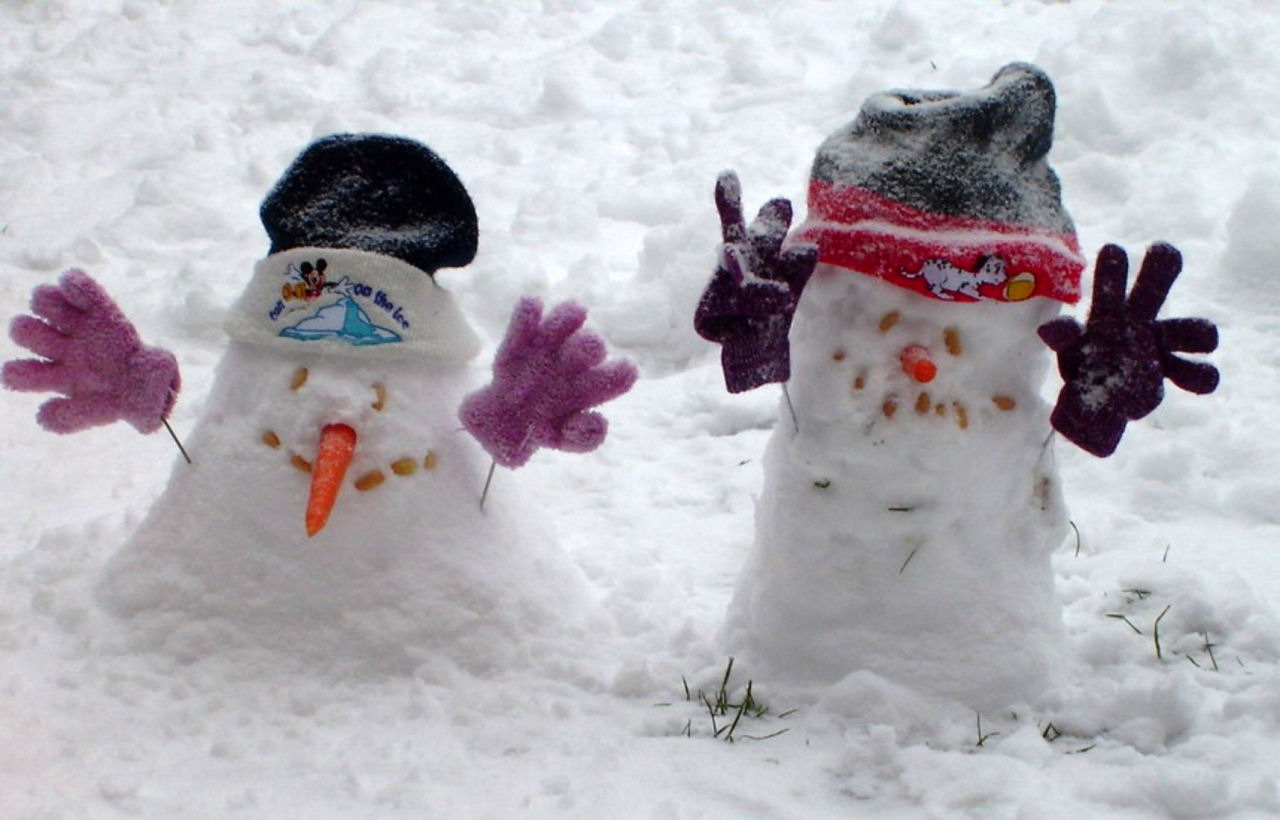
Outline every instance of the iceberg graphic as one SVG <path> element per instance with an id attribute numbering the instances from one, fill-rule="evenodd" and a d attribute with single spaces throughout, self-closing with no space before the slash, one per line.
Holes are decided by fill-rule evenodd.
<path id="1" fill-rule="evenodd" d="M 374 324 L 363 310 L 349 297 L 344 297 L 337 302 L 318 309 L 314 315 L 280 331 L 279 336 L 307 341 L 323 339 L 330 339 L 358 346 L 401 342 L 401 337 L 392 331 Z"/>

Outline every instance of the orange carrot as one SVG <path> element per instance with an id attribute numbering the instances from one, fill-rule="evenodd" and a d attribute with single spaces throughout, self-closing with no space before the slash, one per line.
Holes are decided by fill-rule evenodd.
<path id="1" fill-rule="evenodd" d="M 927 383 L 933 380 L 937 374 L 937 368 L 928 350 L 921 346 L 913 344 L 903 349 L 900 358 L 903 369 L 911 378 L 920 383 Z"/>
<path id="2" fill-rule="evenodd" d="M 323 428 L 315 462 L 313 466 L 310 495 L 306 512 L 306 529 L 309 537 L 313 536 L 325 526 L 342 485 L 343 479 L 355 453 L 357 435 L 354 429 L 345 424 L 331 424 Z"/>

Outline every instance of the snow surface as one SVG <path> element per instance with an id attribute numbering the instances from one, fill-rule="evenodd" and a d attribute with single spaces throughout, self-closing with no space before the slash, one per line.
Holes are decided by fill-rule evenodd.
<path id="1" fill-rule="evenodd" d="M 330 667 L 309 657 L 211 644 L 185 659 L 139 650 L 92 594 L 108 562 L 165 487 L 176 454 L 164 434 L 141 438 L 123 424 L 67 438 L 44 434 L 32 420 L 40 397 L 5 394 L 0 587 L 0 817 L 842 817 L 853 816 L 1202 817 L 1280 816 L 1280 552 L 1278 313 L 1280 7 L 1265 3 L 1099 2 L 776 4 L 597 3 L 82 3 L 50 1 L 0 4 L 0 300 L 17 314 L 33 286 L 79 264 L 112 291 L 148 341 L 176 351 L 186 384 L 172 422 L 190 432 L 228 345 L 220 325 L 268 243 L 255 214 L 262 196 L 307 141 L 332 131 L 382 131 L 418 137 L 445 156 L 475 198 L 482 236 L 475 264 L 439 275 L 493 349 L 517 297 L 582 300 L 596 329 L 642 366 L 641 383 L 609 408 L 611 439 L 587 457 L 541 452 L 525 469 L 498 475 L 492 492 L 541 509 L 597 599 L 598 625 L 530 644 L 539 661 L 505 666 Z M 1187 264 L 1165 315 L 1207 315 L 1221 324 L 1223 385 L 1208 399 L 1172 391 L 1107 461 L 1057 447 L 1073 533 L 1053 557 L 1074 665 L 1057 706 L 1039 713 L 981 713 L 861 674 L 803 689 L 733 667 L 733 701 L 749 679 L 769 715 L 741 718 L 732 744 L 714 739 L 707 708 L 685 699 L 685 685 L 714 695 L 728 660 L 717 636 L 750 543 L 764 447 L 780 408 L 776 388 L 726 395 L 713 348 L 692 333 L 691 313 L 713 267 L 719 231 L 711 192 L 718 172 L 732 166 L 742 175 L 748 212 L 774 194 L 802 201 L 814 150 L 870 93 L 900 87 L 976 88 L 1010 60 L 1031 60 L 1054 77 L 1060 105 L 1053 162 L 1087 254 L 1114 240 L 1134 252 L 1157 238 L 1179 245 Z"/>

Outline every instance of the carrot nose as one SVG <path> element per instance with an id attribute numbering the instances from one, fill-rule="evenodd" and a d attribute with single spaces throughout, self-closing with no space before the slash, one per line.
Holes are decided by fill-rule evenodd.
<path id="1" fill-rule="evenodd" d="M 313 465 L 311 485 L 305 520 L 308 537 L 312 537 L 325 527 L 342 485 L 343 479 L 355 453 L 357 435 L 354 429 L 344 424 L 332 424 L 324 427 L 321 433 L 317 456 Z"/>
<path id="2" fill-rule="evenodd" d="M 927 383 L 933 380 L 937 374 L 937 367 L 927 349 L 922 346 L 913 344 L 904 348 L 900 356 L 902 368 L 910 378 L 920 383 Z"/>

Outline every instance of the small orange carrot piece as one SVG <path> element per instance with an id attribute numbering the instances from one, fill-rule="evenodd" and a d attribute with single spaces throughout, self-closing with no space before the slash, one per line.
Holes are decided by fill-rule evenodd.
<path id="1" fill-rule="evenodd" d="M 922 346 L 913 344 L 904 348 L 900 356 L 901 365 L 906 374 L 918 383 L 928 383 L 936 377 L 938 370 L 928 350 Z"/>

